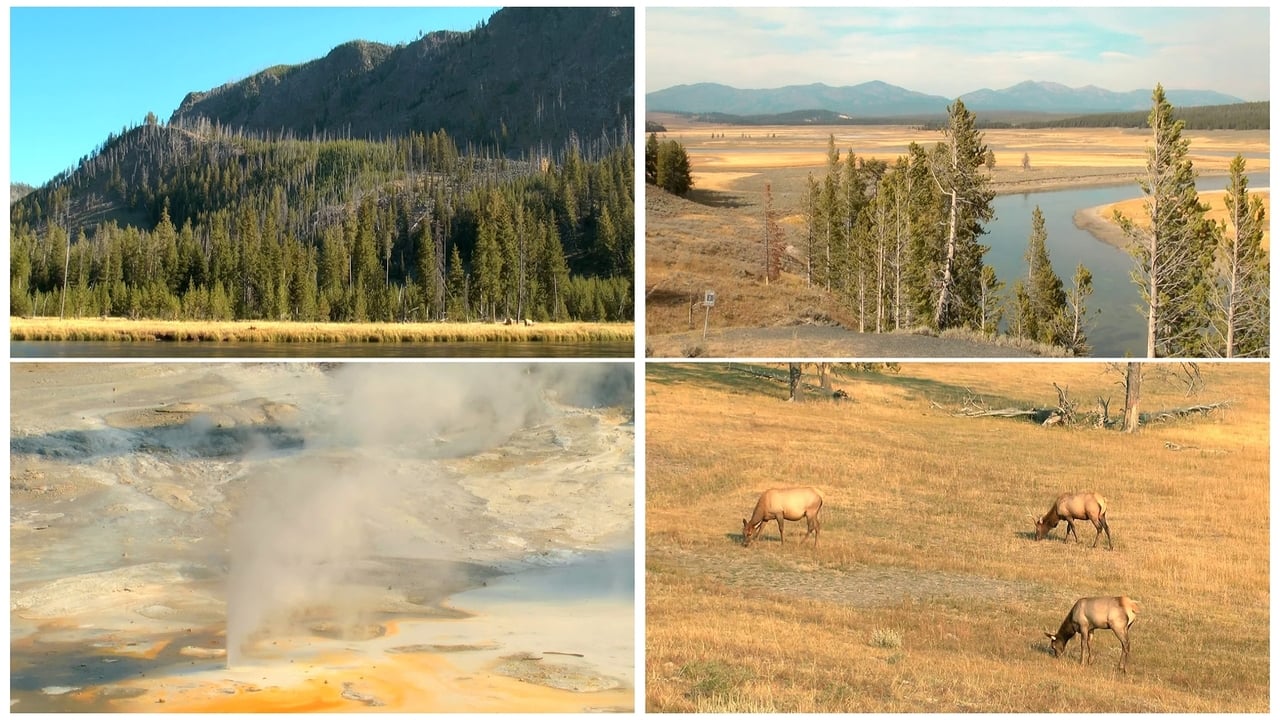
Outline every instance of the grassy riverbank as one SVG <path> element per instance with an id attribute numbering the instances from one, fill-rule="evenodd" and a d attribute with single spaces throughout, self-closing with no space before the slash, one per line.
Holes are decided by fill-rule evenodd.
<path id="1" fill-rule="evenodd" d="M 1149 226 L 1149 220 L 1146 216 L 1145 197 L 1132 199 L 1095 207 L 1079 209 L 1075 214 L 1074 219 L 1076 226 L 1091 233 L 1097 239 L 1122 249 L 1128 244 L 1128 240 L 1114 219 L 1114 213 L 1118 210 L 1128 217 L 1133 218 L 1141 226 Z M 1209 205 L 1208 218 L 1214 222 L 1225 222 L 1229 230 L 1232 226 L 1224 201 L 1226 190 L 1200 192 L 1201 202 Z M 1269 220 L 1271 214 L 1269 192 L 1269 188 L 1250 190 L 1250 195 L 1262 199 Z M 1264 232 L 1262 243 L 1264 249 L 1269 249 L 1269 238 L 1270 234 L 1269 229 Z"/>
<path id="2" fill-rule="evenodd" d="M 10 317 L 10 336 L 12 341 L 117 341 L 332 343 L 356 343 L 543 342 L 566 343 L 625 342 L 634 339 L 634 325 L 617 323 L 548 323 L 529 326 L 486 323 L 322 323 L 267 321 L 193 321 L 133 320 L 118 318 L 87 318 L 65 319 L 41 317 L 32 318 Z"/>

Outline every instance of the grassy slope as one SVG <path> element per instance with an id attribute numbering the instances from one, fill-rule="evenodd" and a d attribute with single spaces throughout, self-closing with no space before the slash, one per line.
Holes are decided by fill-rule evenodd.
<path id="1" fill-rule="evenodd" d="M 1267 711 L 1269 654 L 1267 368 L 1258 364 L 1205 367 L 1208 389 L 1194 400 L 1147 374 L 1143 404 L 1147 411 L 1224 398 L 1234 402 L 1225 413 L 1144 428 L 1136 435 L 1089 429 L 1050 429 L 1007 419 L 955 418 L 940 408 L 958 407 L 969 390 L 986 395 L 991 407 L 1055 405 L 1054 380 L 1084 405 L 1108 395 L 1117 413 L 1123 394 L 1103 364 L 910 364 L 897 376 L 837 380 L 854 401 L 785 403 L 786 387 L 717 365 L 647 367 L 647 707 L 653 711 L 1094 711 Z M 1108 630 L 1094 635 L 1095 664 L 1085 667 L 1049 656 L 1042 631 L 1055 629 L 1077 597 L 1124 593 L 1141 602 L 1128 677 L 1117 673 L 1118 643 Z M 795 484 L 817 484 L 828 498 L 820 546 L 778 545 L 774 526 L 752 549 L 739 547 L 741 520 L 763 488 Z M 1110 499 L 1115 552 L 1088 548 L 1095 531 L 1082 528 L 1083 544 L 1062 544 L 1064 525 L 1046 542 L 1033 542 L 1032 520 L 1060 490 L 1094 488 Z M 1200 448 L 1172 452 L 1166 441 Z M 790 524 L 791 541 L 804 535 Z"/>

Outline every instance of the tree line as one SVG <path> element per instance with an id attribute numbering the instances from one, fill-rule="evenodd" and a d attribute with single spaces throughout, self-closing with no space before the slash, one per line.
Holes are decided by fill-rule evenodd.
<path id="1" fill-rule="evenodd" d="M 188 128 L 147 124 L 112 137 L 94 157 L 12 206 L 11 314 L 217 319 L 270 319 L 360 321 L 495 320 L 500 319 L 629 321 L 633 316 L 633 148 L 571 138 L 559 153 L 517 162 L 470 148 L 460 151 L 444 131 L 379 140 L 268 138 L 210 127 Z"/>
<path id="2" fill-rule="evenodd" d="M 1265 130 L 1270 128 L 1269 101 L 1198 107 L 1175 108 L 1174 119 L 1183 121 L 1185 130 Z M 1139 128 L 1147 126 L 1148 114 L 1143 111 L 1128 112 L 1097 113 L 1059 119 L 1038 121 L 1034 120 L 1014 124 L 1004 123 L 1003 127 L 1019 127 L 1032 129 L 1049 128 Z"/>

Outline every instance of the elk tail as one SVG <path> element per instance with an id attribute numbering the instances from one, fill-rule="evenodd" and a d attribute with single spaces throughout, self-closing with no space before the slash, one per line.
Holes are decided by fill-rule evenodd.
<path id="1" fill-rule="evenodd" d="M 1137 602 L 1125 596 L 1121 596 L 1119 600 L 1121 607 L 1125 611 L 1128 621 L 1126 625 L 1130 625 L 1135 621 L 1137 613 L 1141 608 Z"/>

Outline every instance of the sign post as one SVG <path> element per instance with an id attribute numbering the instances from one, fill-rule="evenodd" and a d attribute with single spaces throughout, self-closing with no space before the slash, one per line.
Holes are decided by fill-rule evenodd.
<path id="1" fill-rule="evenodd" d="M 704 299 L 703 303 L 705 310 L 703 339 L 705 342 L 709 321 L 709 315 L 711 307 L 713 307 L 715 303 L 715 292 L 711 290 L 707 290 Z"/>

